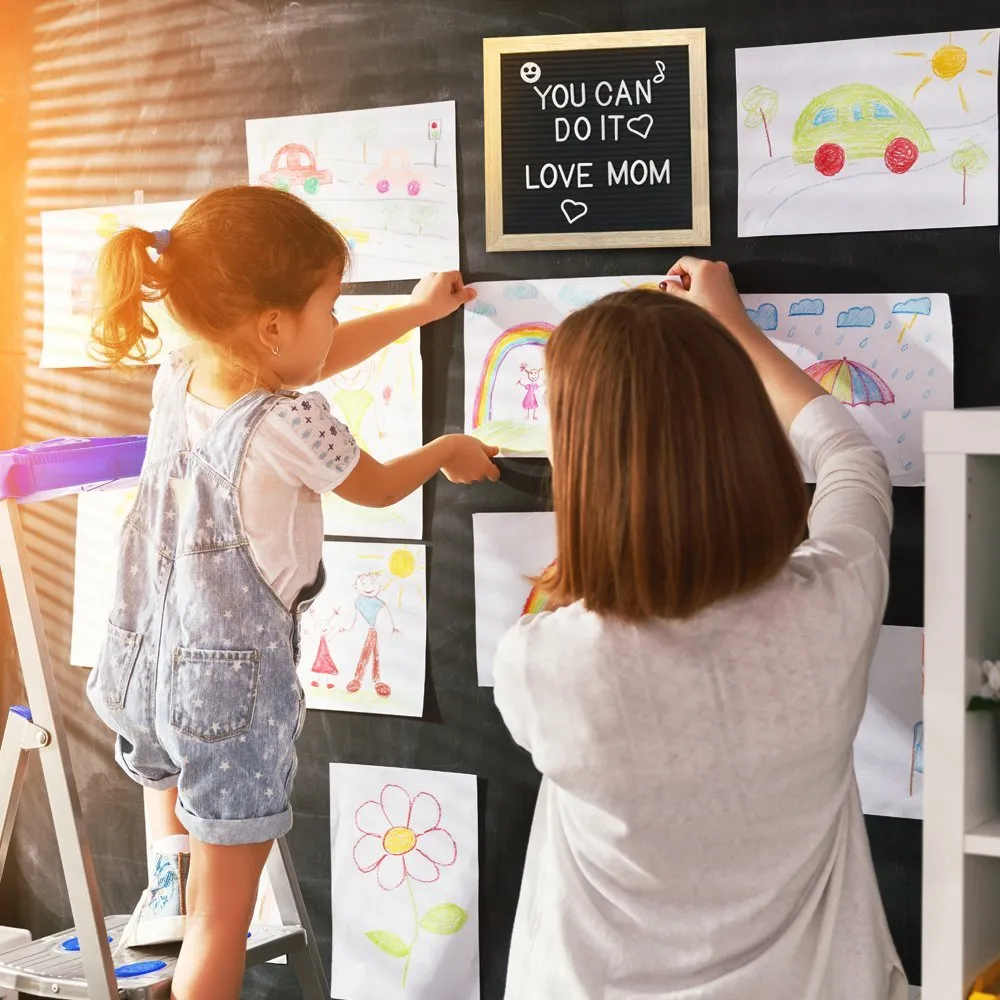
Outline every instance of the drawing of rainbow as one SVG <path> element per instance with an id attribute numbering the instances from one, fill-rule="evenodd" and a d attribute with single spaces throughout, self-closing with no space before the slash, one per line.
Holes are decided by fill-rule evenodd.
<path id="1" fill-rule="evenodd" d="M 545 610 L 547 602 L 547 596 L 536 584 L 531 590 L 522 608 L 521 615 L 535 614 Z M 546 569 L 543 574 L 555 564 L 555 560 L 553 560 Z"/>
<path id="2" fill-rule="evenodd" d="M 511 350 L 524 346 L 535 346 L 544 347 L 555 328 L 552 324 L 541 322 L 528 322 L 510 328 L 496 339 L 488 350 L 482 368 L 473 403 L 473 428 L 480 428 L 492 418 L 492 402 L 493 392 L 500 366 Z"/>

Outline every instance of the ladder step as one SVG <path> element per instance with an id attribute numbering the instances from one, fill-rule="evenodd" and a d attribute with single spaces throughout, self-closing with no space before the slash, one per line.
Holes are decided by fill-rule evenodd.
<path id="1" fill-rule="evenodd" d="M 13 989 L 30 996 L 58 997 L 62 1000 L 89 1000 L 75 928 L 0 953 L 0 989 Z M 115 958 L 120 1000 L 166 1000 L 176 964 L 179 945 L 150 948 L 127 949 Z M 259 964 L 306 947 L 306 935 L 300 926 L 279 927 L 253 924 L 247 942 L 247 966 Z M 130 919 L 129 914 L 105 917 L 107 931 L 114 951 L 118 937 Z"/>

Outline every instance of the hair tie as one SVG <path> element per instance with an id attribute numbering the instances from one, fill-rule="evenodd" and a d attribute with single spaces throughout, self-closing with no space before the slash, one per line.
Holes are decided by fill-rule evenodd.
<path id="1" fill-rule="evenodd" d="M 171 231 L 166 229 L 153 232 L 152 234 L 154 241 L 153 246 L 157 253 L 162 255 L 168 247 L 171 239 Z"/>

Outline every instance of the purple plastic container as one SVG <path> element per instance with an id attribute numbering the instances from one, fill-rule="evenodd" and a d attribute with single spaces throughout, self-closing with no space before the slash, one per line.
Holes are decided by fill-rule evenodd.
<path id="1" fill-rule="evenodd" d="M 0 453 L 0 500 L 13 498 L 19 502 L 40 501 L 85 490 L 114 486 L 123 488 L 134 484 L 139 478 L 146 451 L 147 436 L 124 437 L 84 439 L 78 438 L 59 438 Z"/>

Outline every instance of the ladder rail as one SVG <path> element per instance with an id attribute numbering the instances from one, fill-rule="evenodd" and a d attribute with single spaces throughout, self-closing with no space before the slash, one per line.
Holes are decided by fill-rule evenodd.
<path id="1" fill-rule="evenodd" d="M 57 841 L 86 976 L 92 1000 L 119 1000 L 118 986 L 104 924 L 100 893 L 88 837 L 84 826 L 79 795 L 65 739 L 66 730 L 58 695 L 18 507 L 13 499 L 0 500 L 0 574 L 6 592 L 21 669 L 34 723 L 48 734 L 48 744 L 38 752 L 53 818 Z M 14 819 L 5 815 L 0 828 L 6 830 Z"/>

